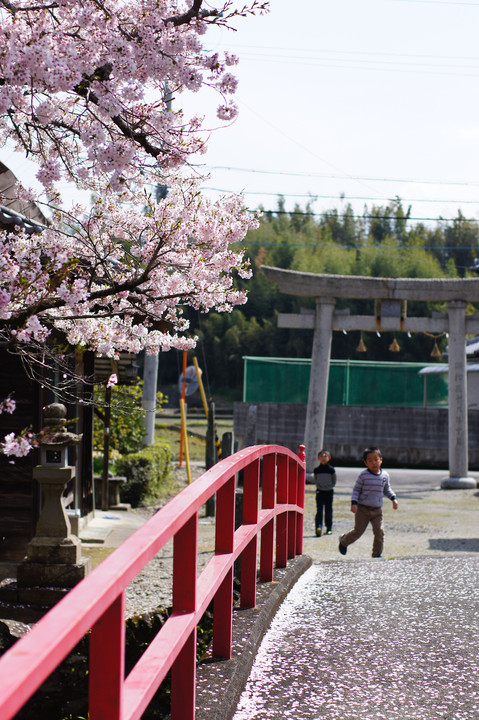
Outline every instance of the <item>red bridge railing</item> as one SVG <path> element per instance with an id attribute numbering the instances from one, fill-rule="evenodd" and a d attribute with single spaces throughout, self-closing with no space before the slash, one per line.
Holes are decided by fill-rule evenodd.
<path id="1" fill-rule="evenodd" d="M 283 446 L 252 446 L 218 463 L 181 492 L 159 511 L 73 589 L 0 659 L 0 719 L 10 720 L 20 709 L 86 633 L 90 630 L 89 720 L 138 720 L 171 668 L 171 720 L 193 720 L 195 715 L 196 651 L 196 626 L 213 600 L 213 656 L 231 658 L 234 562 L 241 556 L 240 606 L 244 608 L 255 606 L 258 563 L 258 537 L 260 533 L 259 576 L 260 581 L 272 581 L 274 567 L 285 567 L 289 559 L 302 552 L 305 474 L 304 445 L 297 456 Z M 173 592 L 172 613 L 129 674 L 125 678 L 125 589 L 171 537 L 173 541 Z M 216 493 L 215 554 L 197 578 L 197 530 L 199 510 Z M 243 523 L 235 530 L 235 493 L 237 472 L 243 472 Z"/>

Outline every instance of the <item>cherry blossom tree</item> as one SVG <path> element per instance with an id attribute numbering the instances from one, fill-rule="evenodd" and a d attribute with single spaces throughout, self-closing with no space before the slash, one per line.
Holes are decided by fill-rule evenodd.
<path id="1" fill-rule="evenodd" d="M 43 195 L 18 186 L 18 197 L 48 206 L 51 221 L 39 234 L 19 230 L 0 233 L 0 345 L 27 358 L 29 362 L 44 362 L 47 355 L 57 360 L 64 342 L 114 358 L 120 351 L 148 352 L 193 346 L 181 310 L 187 305 L 206 311 L 213 309 L 228 311 L 246 299 L 234 286 L 234 274 L 247 277 L 250 272 L 238 243 L 258 220 L 244 206 L 241 196 L 225 197 L 212 203 L 198 190 L 202 180 L 192 165 L 192 158 L 205 150 L 205 130 L 201 117 L 186 117 L 181 110 L 181 95 L 210 87 L 218 92 L 218 123 L 231 121 L 238 111 L 233 99 L 237 83 L 231 70 L 238 60 L 232 55 L 206 52 L 201 41 L 207 29 L 214 25 L 230 26 L 233 18 L 266 11 L 267 3 L 251 0 L 250 5 L 238 6 L 231 0 L 214 9 L 203 0 L 0 0 L 0 140 L 36 161 Z M 93 196 L 90 207 L 63 208 L 60 186 L 65 179 Z M 154 189 L 161 185 L 169 188 L 166 197 L 156 202 Z"/>

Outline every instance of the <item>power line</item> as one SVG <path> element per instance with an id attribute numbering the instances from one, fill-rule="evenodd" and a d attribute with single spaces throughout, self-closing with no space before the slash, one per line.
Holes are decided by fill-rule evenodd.
<path id="1" fill-rule="evenodd" d="M 244 190 L 240 193 L 244 195 L 265 196 L 292 198 L 300 198 L 309 199 L 313 202 L 319 199 L 334 199 L 344 201 L 350 200 L 392 202 L 396 200 L 396 196 L 385 199 L 380 197 L 355 196 L 343 195 L 323 195 L 312 192 L 307 194 L 258 191 L 250 191 Z M 479 205 L 479 199 L 475 200 L 426 199 L 421 199 L 399 198 L 400 202 L 409 203 L 443 203 L 470 204 Z M 202 190 L 206 190 L 225 193 L 233 193 L 233 191 L 220 188 L 210 187 L 203 187 Z"/>
<path id="2" fill-rule="evenodd" d="M 223 170 L 256 174 L 274 175 L 296 177 L 308 177 L 324 179 L 355 180 L 360 181 L 362 180 L 372 182 L 386 182 L 416 184 L 449 185 L 458 186 L 470 187 L 479 186 L 479 180 L 467 182 L 463 181 L 429 180 L 418 180 L 403 178 L 386 178 L 363 176 L 337 175 L 308 172 L 278 171 L 217 165 L 204 165 L 204 169 L 217 170 Z"/>
<path id="3" fill-rule="evenodd" d="M 377 57 L 417 58 L 422 59 L 463 60 L 472 61 L 479 61 L 479 56 L 463 55 L 442 55 L 411 53 L 401 53 L 358 50 L 339 50 L 327 48 L 319 51 L 317 47 L 313 48 L 295 48 L 280 46 L 250 45 L 233 45 L 231 46 L 238 50 L 245 48 L 258 51 L 258 55 L 262 54 L 266 57 L 270 57 L 270 50 L 279 50 L 287 52 L 320 53 L 326 53 L 351 56 L 353 59 L 359 55 Z"/>
<path id="4" fill-rule="evenodd" d="M 320 247 L 340 247 L 347 250 L 390 250 L 394 249 L 411 250 L 438 251 L 466 250 L 471 251 L 477 251 L 479 246 L 418 246 L 396 245 L 385 245 L 381 244 L 367 245 L 346 245 L 337 242 L 331 243 L 318 242 L 314 243 L 309 242 L 290 242 L 286 243 L 267 241 L 252 241 L 248 240 L 243 240 L 243 244 L 268 247 L 277 246 L 282 247 L 286 246 L 319 248 Z"/>
<path id="5" fill-rule="evenodd" d="M 342 173 L 354 180 L 354 178 L 344 170 L 338 167 L 321 156 L 317 153 L 311 150 L 311 148 L 300 142 L 295 138 L 291 137 L 290 135 L 266 118 L 262 116 L 240 98 L 237 99 L 242 105 L 248 109 L 248 111 L 257 117 L 263 122 L 273 128 L 277 132 L 285 137 L 293 144 L 307 152 L 310 156 L 315 157 L 323 163 L 333 169 L 334 171 Z M 358 180 L 355 181 L 374 193 L 375 189 L 368 186 L 365 182 Z"/>
<path id="6" fill-rule="evenodd" d="M 369 59 L 347 58 L 335 58 L 289 55 L 265 55 L 261 53 L 242 53 L 241 60 L 251 60 L 255 62 L 264 61 L 271 63 L 285 63 L 289 65 L 301 65 L 316 66 L 360 71 L 367 70 L 408 73 L 460 77 L 477 77 L 478 65 L 471 66 L 431 64 L 383 60 L 379 61 Z"/>
<path id="7" fill-rule="evenodd" d="M 385 220 L 406 222 L 410 221 L 443 223 L 446 222 L 455 222 L 459 218 L 427 217 L 407 217 L 399 218 L 389 215 L 377 215 L 365 214 L 361 215 L 355 214 L 347 215 L 348 218 L 361 220 L 359 219 Z M 321 217 L 328 214 L 332 210 L 319 212 L 294 210 L 290 211 L 277 209 L 273 210 L 260 209 L 264 215 L 270 214 L 273 215 L 289 215 L 300 216 Z M 474 218 L 468 218 L 461 216 L 461 221 L 469 223 L 479 224 L 478 220 Z M 248 212 L 255 213 L 259 210 L 247 208 Z M 338 214 L 338 220 L 342 216 Z"/>
<path id="8" fill-rule="evenodd" d="M 409 53 L 395 53 L 357 50 L 359 51 L 310 48 L 292 48 L 276 46 L 237 45 L 242 60 L 251 60 L 263 62 L 267 62 L 332 66 L 359 70 L 361 65 L 369 69 L 403 70 L 407 72 L 423 71 L 427 74 L 443 74 L 462 75 L 475 77 L 477 73 L 479 57 L 471 55 L 440 55 Z M 339 65 L 331 65 L 331 63 L 339 63 Z M 443 72 L 450 70 L 455 72 Z"/>
<path id="9" fill-rule="evenodd" d="M 459 63 L 477 63 L 479 59 L 477 56 L 446 56 L 387 53 L 356 51 L 319 51 L 320 55 L 306 55 L 304 50 L 285 50 L 291 54 L 263 52 L 264 48 L 257 51 L 242 53 L 241 58 L 247 58 L 273 60 L 298 60 L 310 63 L 315 61 L 322 62 L 330 62 L 379 63 L 387 65 L 405 65 L 417 67 L 445 69 L 451 67 L 455 69 L 477 69 L 477 64 L 456 64 Z M 446 61 L 444 62 L 432 62 L 433 59 Z M 415 57 L 416 61 L 412 62 Z"/>
<path id="10" fill-rule="evenodd" d="M 401 2 L 418 3 L 434 5 L 452 5 L 457 6 L 461 5 L 466 6 L 473 6 L 478 7 L 479 3 L 473 2 L 468 2 L 453 0 L 455 1 L 447 0 L 389 0 L 395 2 Z"/>

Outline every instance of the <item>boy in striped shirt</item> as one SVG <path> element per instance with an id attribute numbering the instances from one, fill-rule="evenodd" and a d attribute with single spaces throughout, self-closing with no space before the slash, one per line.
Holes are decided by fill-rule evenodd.
<path id="1" fill-rule="evenodd" d="M 355 515 L 355 524 L 353 529 L 340 537 L 339 546 L 339 551 L 342 555 L 346 555 L 348 546 L 361 537 L 370 522 L 374 533 L 372 557 L 378 558 L 382 556 L 384 540 L 384 532 L 382 506 L 384 496 L 390 499 L 395 510 L 399 507 L 395 494 L 391 488 L 388 473 L 381 468 L 382 462 L 382 456 L 378 447 L 369 447 L 364 450 L 363 457 L 366 468 L 359 475 L 353 488 L 351 499 L 351 510 Z"/>

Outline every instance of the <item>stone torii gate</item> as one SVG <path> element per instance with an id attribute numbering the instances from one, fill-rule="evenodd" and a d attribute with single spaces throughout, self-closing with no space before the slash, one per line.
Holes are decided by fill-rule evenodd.
<path id="1" fill-rule="evenodd" d="M 479 334 L 479 315 L 465 316 L 467 302 L 479 302 L 479 279 L 411 279 L 332 275 L 293 271 L 263 266 L 264 273 L 271 280 L 277 283 L 281 292 L 292 295 L 316 298 L 316 309 L 314 313 L 279 314 L 278 327 L 314 329 L 311 373 L 308 400 L 305 436 L 307 468 L 310 473 L 315 465 L 317 449 L 323 444 L 327 399 L 332 330 L 347 330 L 448 333 L 449 409 L 448 421 L 449 476 L 442 481 L 442 488 L 476 488 L 476 480 L 468 476 L 468 419 L 466 353 L 466 334 Z M 370 299 L 375 301 L 375 316 L 350 315 L 349 311 L 334 310 L 337 298 L 346 299 Z M 407 305 L 407 301 L 447 302 L 447 314 L 434 313 L 432 317 L 407 317 Z"/>

